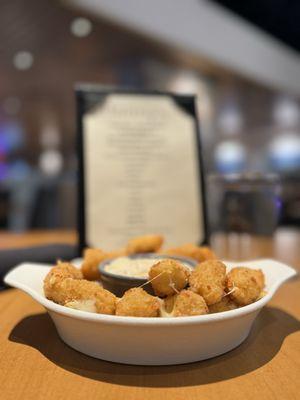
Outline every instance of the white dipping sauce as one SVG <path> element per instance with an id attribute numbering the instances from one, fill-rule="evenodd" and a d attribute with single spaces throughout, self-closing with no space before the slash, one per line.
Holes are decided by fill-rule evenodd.
<path id="1" fill-rule="evenodd" d="M 148 279 L 148 274 L 151 267 L 158 262 L 164 259 L 142 258 L 131 258 L 124 256 L 126 257 L 120 257 L 107 264 L 104 268 L 107 272 L 118 275 L 136 278 L 141 278 Z M 187 268 L 192 269 L 189 265 L 185 263 L 181 263 Z"/>

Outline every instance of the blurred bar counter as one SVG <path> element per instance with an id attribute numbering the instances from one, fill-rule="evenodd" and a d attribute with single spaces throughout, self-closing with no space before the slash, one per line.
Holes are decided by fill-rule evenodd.
<path id="1" fill-rule="evenodd" d="M 211 244 L 216 253 L 220 258 L 224 259 L 241 261 L 262 258 L 272 258 L 290 265 L 291 266 L 300 270 L 300 230 L 296 228 L 284 228 L 282 227 L 277 229 L 273 236 L 255 236 L 247 234 L 242 234 L 234 233 L 226 234 L 216 233 L 211 238 Z"/>
<path id="2" fill-rule="evenodd" d="M 0 231 L 0 250 L 15 248 L 19 248 L 35 246 L 44 245 L 55 243 L 56 244 L 66 244 L 75 245 L 77 240 L 77 235 L 75 231 L 71 230 L 33 230 L 22 233 L 14 233 L 7 231 Z"/>

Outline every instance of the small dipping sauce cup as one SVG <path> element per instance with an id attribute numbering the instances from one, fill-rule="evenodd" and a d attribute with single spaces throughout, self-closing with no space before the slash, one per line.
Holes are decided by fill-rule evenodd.
<path id="1" fill-rule="evenodd" d="M 103 284 L 103 287 L 118 296 L 122 296 L 124 292 L 134 287 L 138 287 L 145 284 L 142 288 L 152 295 L 154 294 L 150 283 L 146 284 L 149 278 L 117 274 L 106 269 L 108 265 L 114 262 L 117 258 L 106 260 L 99 264 L 99 269 L 101 276 L 101 280 Z M 153 260 L 153 265 L 157 262 L 164 259 L 172 259 L 177 261 L 183 264 L 192 270 L 197 265 L 196 261 L 190 258 L 178 256 L 174 256 L 152 253 L 137 253 L 139 254 L 129 255 L 125 257 L 131 259 L 142 259 Z"/>

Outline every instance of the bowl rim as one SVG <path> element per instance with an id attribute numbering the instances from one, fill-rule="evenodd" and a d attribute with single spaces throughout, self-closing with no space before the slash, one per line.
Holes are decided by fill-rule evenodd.
<path id="1" fill-rule="evenodd" d="M 225 264 L 231 264 L 231 268 L 237 266 L 258 262 L 260 263 L 264 262 L 268 264 L 268 269 L 272 275 L 272 269 L 276 269 L 276 265 L 271 264 L 278 264 L 285 272 L 283 276 L 274 283 L 268 290 L 265 296 L 253 303 L 236 309 L 223 312 L 204 315 L 167 318 L 135 317 L 100 314 L 77 310 L 60 305 L 48 299 L 36 289 L 35 289 L 15 278 L 19 269 L 31 267 L 29 272 L 32 273 L 32 266 L 34 265 L 34 275 L 38 266 L 42 273 L 43 279 L 52 266 L 39 264 L 35 265 L 32 263 L 23 263 L 11 270 L 4 278 L 4 282 L 11 286 L 22 290 L 47 309 L 50 313 L 53 312 L 71 318 L 90 322 L 103 323 L 108 325 L 156 327 L 160 327 L 194 325 L 198 325 L 223 321 L 229 319 L 233 319 L 245 316 L 249 314 L 257 312 L 266 305 L 280 286 L 285 282 L 298 274 L 298 271 L 287 265 L 272 259 L 257 259 L 237 262 L 222 260 Z"/>
<path id="2" fill-rule="evenodd" d="M 139 282 L 142 284 L 148 281 L 148 279 L 139 277 L 127 276 L 122 275 L 109 272 L 105 268 L 106 265 L 119 258 L 125 257 L 133 259 L 140 258 L 153 258 L 154 260 L 165 259 L 170 259 L 179 261 L 184 262 L 190 264 L 191 268 L 195 268 L 198 262 L 188 257 L 179 256 L 162 254 L 152 253 L 136 253 L 131 255 L 121 256 L 107 259 L 99 263 L 98 268 L 100 274 L 106 277 L 120 281 L 120 280 L 125 281 L 129 283 L 135 282 Z"/>

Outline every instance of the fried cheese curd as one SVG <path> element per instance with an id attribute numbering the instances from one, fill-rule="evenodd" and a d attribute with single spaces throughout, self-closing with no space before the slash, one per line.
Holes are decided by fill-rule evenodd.
<path id="1" fill-rule="evenodd" d="M 244 306 L 254 302 L 259 298 L 263 289 L 265 284 L 264 279 L 264 273 L 260 270 L 255 270 L 245 267 L 236 267 L 231 270 L 227 275 L 226 286 L 230 297 L 234 302 L 240 306 Z"/>
<path id="2" fill-rule="evenodd" d="M 170 259 L 165 259 L 158 262 L 151 267 L 149 273 L 149 279 L 155 294 L 159 296 L 163 297 L 177 293 L 183 289 L 187 286 L 190 273 L 189 269 L 176 260 Z"/>
<path id="3" fill-rule="evenodd" d="M 166 298 L 162 307 L 161 308 L 161 316 L 173 317 L 202 315 L 207 314 L 209 310 L 205 301 L 202 296 L 189 290 L 182 290 L 180 293 Z"/>
<path id="4" fill-rule="evenodd" d="M 96 282 L 92 282 L 82 279 L 81 272 L 70 264 L 66 263 L 60 263 L 57 267 L 52 268 L 45 278 L 44 283 L 44 293 L 47 298 L 59 304 L 82 310 L 101 313 L 104 314 L 115 314 L 116 296 L 110 292 L 104 289 Z"/>
<path id="5" fill-rule="evenodd" d="M 47 275 L 44 280 L 44 290 L 45 296 L 49 299 L 54 301 L 60 304 L 60 291 L 56 289 L 56 283 L 61 282 L 65 279 L 70 278 L 76 280 L 82 279 L 83 277 L 81 271 L 72 265 L 71 263 L 58 261 L 57 265 L 52 268 Z"/>
<path id="6" fill-rule="evenodd" d="M 200 263 L 201 262 L 212 259 L 216 259 L 216 257 L 212 250 L 209 247 L 205 246 L 197 246 L 191 243 L 188 243 L 181 246 L 173 248 L 168 249 L 163 253 L 171 255 L 175 255 L 192 258 Z"/>
<path id="7" fill-rule="evenodd" d="M 116 306 L 116 315 L 122 316 L 145 317 L 158 317 L 161 305 L 161 301 L 160 299 L 149 294 L 141 288 L 133 288 L 126 291 L 121 299 L 118 300 Z"/>
<path id="8" fill-rule="evenodd" d="M 92 248 L 86 248 L 84 251 L 84 259 L 81 268 L 82 273 L 84 278 L 91 281 L 96 280 L 100 280 L 101 276 L 98 268 L 100 263 L 108 259 L 109 259 L 121 256 L 126 255 L 125 249 L 122 249 L 111 252 L 105 252 L 100 249 Z"/>
<path id="9" fill-rule="evenodd" d="M 126 250 L 129 255 L 139 253 L 148 253 L 155 252 L 159 251 L 162 245 L 164 240 L 163 236 L 159 235 L 143 235 L 145 236 L 140 236 L 132 239 L 128 242 Z"/>
<path id="10" fill-rule="evenodd" d="M 220 301 L 225 294 L 224 290 L 226 281 L 226 267 L 221 261 L 215 260 L 209 260 L 199 264 L 194 270 L 191 274 L 189 280 L 190 289 L 196 293 L 200 294 L 204 299 L 208 306 L 216 303 Z"/>
<path id="11" fill-rule="evenodd" d="M 226 295 L 225 297 L 224 297 L 218 302 L 209 306 L 209 312 L 212 313 L 216 313 L 228 311 L 238 308 L 238 307 L 230 298 L 230 297 Z"/>

